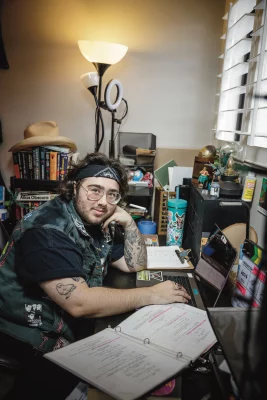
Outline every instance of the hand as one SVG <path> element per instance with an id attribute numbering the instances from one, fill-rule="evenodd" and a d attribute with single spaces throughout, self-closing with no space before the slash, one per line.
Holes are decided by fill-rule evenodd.
<path id="1" fill-rule="evenodd" d="M 114 213 L 105 221 L 103 225 L 103 229 L 106 230 L 109 224 L 114 221 L 115 222 L 121 225 L 125 228 L 129 227 L 133 221 L 132 217 L 124 210 L 121 207 L 117 206 L 116 207 Z"/>
<path id="2" fill-rule="evenodd" d="M 151 302 L 152 300 L 151 304 L 166 304 L 178 302 L 184 303 L 188 303 L 188 302 L 191 298 L 183 287 L 180 285 L 171 281 L 166 281 L 159 284 L 157 284 L 149 288 L 149 289 L 152 293 Z"/>

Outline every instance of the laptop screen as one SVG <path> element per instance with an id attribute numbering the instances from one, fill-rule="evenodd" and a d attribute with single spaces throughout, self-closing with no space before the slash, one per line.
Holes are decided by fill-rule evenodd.
<path id="1" fill-rule="evenodd" d="M 233 265 L 237 255 L 237 251 L 231 244 L 227 238 L 220 229 L 216 227 L 211 234 L 207 243 L 203 248 L 201 256 L 196 268 L 195 272 L 205 280 L 217 289 L 221 291 L 227 279 L 230 270 Z"/>

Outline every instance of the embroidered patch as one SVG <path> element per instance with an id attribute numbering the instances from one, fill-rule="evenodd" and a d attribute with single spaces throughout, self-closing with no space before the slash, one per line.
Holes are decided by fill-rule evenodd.
<path id="1" fill-rule="evenodd" d="M 42 325 L 42 305 L 40 304 L 25 304 L 25 314 L 28 325 L 32 327 L 38 327 Z"/>
<path id="2" fill-rule="evenodd" d="M 53 349 L 53 351 L 59 349 L 68 345 L 69 344 L 69 340 L 68 342 L 65 338 L 62 337 L 59 337 Z"/>

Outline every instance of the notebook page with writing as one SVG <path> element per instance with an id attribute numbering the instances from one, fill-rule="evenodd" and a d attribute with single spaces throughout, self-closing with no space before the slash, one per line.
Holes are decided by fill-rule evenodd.
<path id="1" fill-rule="evenodd" d="M 179 250 L 179 246 L 162 246 L 156 247 L 147 247 L 147 269 L 180 269 L 191 268 L 187 261 L 181 262 L 179 258 L 175 252 L 175 250 Z"/>
<path id="2" fill-rule="evenodd" d="M 161 383 L 172 377 L 184 368 L 184 363 L 179 360 L 157 352 L 152 349 L 121 336 L 112 329 L 106 329 L 97 334 L 45 355 L 44 356 L 99 389 L 119 400 L 133 400 L 150 391 Z"/>
<path id="3" fill-rule="evenodd" d="M 124 334 L 136 337 L 143 341 L 147 340 L 148 344 L 159 346 L 169 351 L 174 355 L 180 353 L 186 359 L 194 360 L 208 348 L 217 341 L 212 329 L 206 312 L 187 305 L 172 304 L 166 305 L 154 305 L 145 307 L 139 310 L 120 324 L 120 329 Z"/>

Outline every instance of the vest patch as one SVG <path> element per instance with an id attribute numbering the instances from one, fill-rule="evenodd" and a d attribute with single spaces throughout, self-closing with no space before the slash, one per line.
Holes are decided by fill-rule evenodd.
<path id="1" fill-rule="evenodd" d="M 25 304 L 25 314 L 26 320 L 29 326 L 34 327 L 38 327 L 42 325 L 42 305 L 40 304 Z"/>

